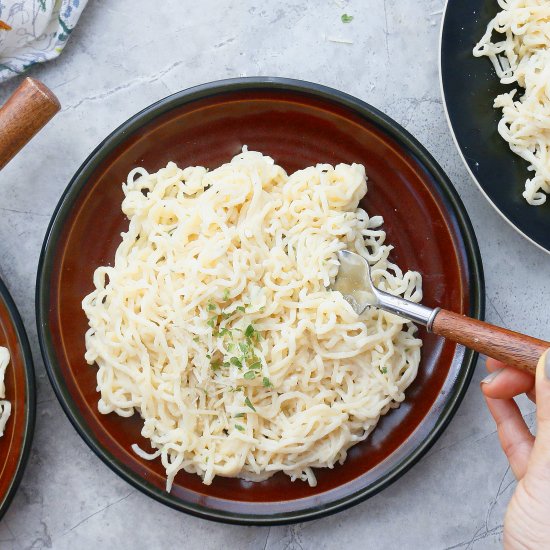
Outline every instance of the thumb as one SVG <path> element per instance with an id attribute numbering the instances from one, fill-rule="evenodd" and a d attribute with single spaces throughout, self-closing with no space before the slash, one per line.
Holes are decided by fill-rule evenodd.
<path id="1" fill-rule="evenodd" d="M 537 366 L 536 379 L 537 427 L 536 439 L 529 466 L 533 468 L 539 476 L 550 481 L 550 350 L 547 350 L 541 357 Z"/>

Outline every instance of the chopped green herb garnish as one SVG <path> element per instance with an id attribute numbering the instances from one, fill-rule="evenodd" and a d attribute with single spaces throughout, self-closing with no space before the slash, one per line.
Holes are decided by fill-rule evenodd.
<path id="1" fill-rule="evenodd" d="M 266 387 L 273 387 L 273 386 L 268 377 L 263 377 L 263 386 Z"/>
<path id="2" fill-rule="evenodd" d="M 199 336 L 195 336 L 194 338 L 193 336 L 193 340 L 195 343 L 199 343 L 200 339 Z"/>
<path id="3" fill-rule="evenodd" d="M 256 410 L 255 408 L 248 397 L 246 397 L 245 400 L 245 404 L 254 411 L 256 412 Z"/>
<path id="4" fill-rule="evenodd" d="M 245 431 L 245 429 L 242 425 L 238 424 L 235 424 L 235 428 L 240 431 L 243 432 Z"/>
<path id="5" fill-rule="evenodd" d="M 208 311 L 212 311 L 216 310 L 216 304 L 209 302 L 207 306 Z"/>
<path id="6" fill-rule="evenodd" d="M 353 22 L 354 17 L 345 13 L 343 15 L 342 13 L 341 19 L 342 23 L 346 24 L 351 22 L 352 20 Z"/>
<path id="7" fill-rule="evenodd" d="M 254 363 L 248 368 L 251 370 L 260 370 L 262 367 L 262 365 L 260 361 L 258 361 Z"/>
<path id="8" fill-rule="evenodd" d="M 207 321 L 208 326 L 212 327 L 210 328 L 214 328 L 214 327 L 216 323 L 216 316 L 212 317 Z"/>
<path id="9" fill-rule="evenodd" d="M 245 311 L 245 307 L 243 306 L 238 306 L 237 305 L 236 310 L 240 311 L 244 313 Z"/>
<path id="10" fill-rule="evenodd" d="M 225 327 L 223 327 L 219 329 L 218 336 L 219 336 L 223 337 L 224 335 L 229 334 L 230 336 L 230 330 Z"/>
<path id="11" fill-rule="evenodd" d="M 206 354 L 206 357 L 209 359 L 211 359 L 211 355 L 210 354 Z"/>
<path id="12" fill-rule="evenodd" d="M 252 325 L 248 325 L 244 333 L 247 338 L 251 338 L 255 331 L 254 327 Z"/>
<path id="13" fill-rule="evenodd" d="M 239 347 L 242 353 L 246 355 L 247 354 L 249 353 L 250 349 L 249 345 L 246 344 L 242 342 L 240 342 L 239 345 Z"/>
<path id="14" fill-rule="evenodd" d="M 239 414 L 235 414 L 234 417 L 235 418 L 241 418 L 245 416 L 245 413 L 237 413 Z"/>
<path id="15" fill-rule="evenodd" d="M 235 344 L 231 342 L 228 346 L 228 351 L 231 353 L 235 352 L 236 346 Z"/>
<path id="16" fill-rule="evenodd" d="M 221 368 L 222 364 L 220 361 L 215 361 L 211 363 L 211 368 L 215 371 L 219 370 Z"/>
<path id="17" fill-rule="evenodd" d="M 242 364 L 240 360 L 236 357 L 231 357 L 230 362 L 232 364 L 240 369 L 242 368 Z"/>
<path id="18" fill-rule="evenodd" d="M 250 380 L 254 379 L 256 375 L 254 371 L 250 370 L 245 373 L 244 372 L 243 378 Z"/>
<path id="19" fill-rule="evenodd" d="M 380 372 L 383 374 L 387 374 L 387 367 L 382 367 L 384 368 L 379 368 Z"/>
<path id="20" fill-rule="evenodd" d="M 227 289 L 225 289 L 223 295 L 223 301 L 227 301 L 229 299 L 230 291 Z"/>

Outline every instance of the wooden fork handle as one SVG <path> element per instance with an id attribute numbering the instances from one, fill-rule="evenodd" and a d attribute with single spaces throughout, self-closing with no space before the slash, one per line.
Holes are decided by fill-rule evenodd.
<path id="1" fill-rule="evenodd" d="M 0 170 L 4 167 L 15 155 L 60 109 L 60 104 L 56 96 L 42 83 L 31 78 L 27 77 L 0 109 Z"/>
<path id="2" fill-rule="evenodd" d="M 431 328 L 432 332 L 521 370 L 534 374 L 541 355 L 550 347 L 550 343 L 477 320 L 443 309 L 436 314 Z"/>

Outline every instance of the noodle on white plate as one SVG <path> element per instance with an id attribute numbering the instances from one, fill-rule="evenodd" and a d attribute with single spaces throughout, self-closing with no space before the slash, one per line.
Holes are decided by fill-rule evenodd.
<path id="1" fill-rule="evenodd" d="M 10 355 L 7 348 L 0 346 L 0 438 L 4 433 L 6 424 L 11 414 L 11 403 L 7 400 L 5 400 L 5 387 L 4 378 L 6 369 L 10 361 Z"/>
<path id="2" fill-rule="evenodd" d="M 314 467 L 331 467 L 345 460 L 348 448 L 367 437 L 382 415 L 405 399 L 404 393 L 417 374 L 421 346 L 414 325 L 394 315 L 371 309 L 359 319 L 340 293 L 328 290 L 338 270 L 337 250 L 350 249 L 369 259 L 378 287 L 418 302 L 421 298 L 421 278 L 417 272 L 404 273 L 387 259 L 392 247 L 386 245 L 381 216 L 370 217 L 357 205 L 368 189 L 363 165 L 316 165 L 289 175 L 269 157 L 244 149 L 242 153 L 212 172 L 202 167 L 179 168 L 172 162 L 152 175 L 143 168 L 132 169 L 123 188 L 125 198 L 121 206 L 130 223 L 115 254 L 114 266 L 99 267 L 94 274 L 95 290 L 82 301 L 90 326 L 86 334 L 86 362 L 97 365 L 98 411 L 130 417 L 137 411 L 143 419 L 142 435 L 151 442 L 152 454 L 134 445 L 133 450 L 144 459 L 160 457 L 167 473 L 167 491 L 180 470 L 199 474 L 207 485 L 218 475 L 260 481 L 279 471 L 315 486 Z"/>
<path id="3" fill-rule="evenodd" d="M 472 52 L 476 57 L 487 56 L 492 62 L 501 83 L 506 84 L 516 84 L 524 89 L 523 94 L 517 89 L 497 96 L 493 107 L 502 109 L 502 118 L 498 126 L 499 133 L 508 143 L 511 150 L 529 163 L 529 171 L 534 172 L 534 176 L 526 181 L 523 196 L 530 205 L 540 205 L 545 203 L 550 192 L 550 2 L 546 0 L 497 0 L 502 9 L 488 25 L 486 32 Z M 502 40 L 493 42 L 493 34 L 502 35 Z"/>

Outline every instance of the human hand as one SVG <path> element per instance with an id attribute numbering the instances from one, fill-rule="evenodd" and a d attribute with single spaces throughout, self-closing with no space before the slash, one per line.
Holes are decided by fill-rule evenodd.
<path id="1" fill-rule="evenodd" d="M 507 510 L 504 522 L 504 545 L 506 549 L 550 549 L 550 349 L 541 357 L 537 369 L 536 378 L 492 359 L 487 359 L 487 367 L 491 374 L 482 381 L 481 387 L 489 409 L 497 425 L 498 434 L 501 445 L 509 461 L 512 470 L 519 482 Z M 533 436 L 522 417 L 519 409 L 513 398 L 525 392 L 529 398 L 537 403 L 537 435 Z"/>

